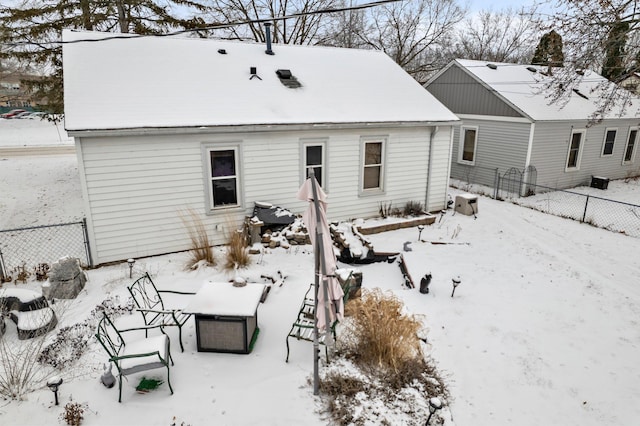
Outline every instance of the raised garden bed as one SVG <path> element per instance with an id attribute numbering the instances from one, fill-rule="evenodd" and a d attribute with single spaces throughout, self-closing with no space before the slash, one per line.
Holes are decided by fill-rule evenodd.
<path id="1" fill-rule="evenodd" d="M 419 225 L 429 225 L 434 223 L 437 217 L 433 215 L 426 215 L 414 218 L 388 218 L 378 221 L 371 221 L 364 225 L 356 227 L 359 233 L 366 235 L 377 234 L 377 233 L 418 226 Z"/>

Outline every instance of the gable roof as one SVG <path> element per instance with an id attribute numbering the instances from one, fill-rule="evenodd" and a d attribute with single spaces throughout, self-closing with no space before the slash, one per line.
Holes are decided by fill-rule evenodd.
<path id="1" fill-rule="evenodd" d="M 87 130 L 280 124 L 430 122 L 435 123 L 458 121 L 457 117 L 429 93 L 385 54 L 379 51 L 273 44 L 274 55 L 266 55 L 264 44 L 175 37 L 129 37 L 93 42 L 76 42 L 72 41 L 108 38 L 114 34 L 65 30 L 63 36 L 63 53 L 65 104 L 65 123 L 67 130 Z M 301 83 L 299 88 L 285 86 L 275 72 L 287 69 Z M 258 77 L 251 78 L 250 68 L 255 66 Z"/>
<path id="2" fill-rule="evenodd" d="M 511 106 L 534 121 L 583 120 L 588 119 L 597 110 L 599 97 L 603 90 L 597 86 L 604 84 L 607 88 L 614 84 L 592 71 L 586 70 L 576 88 L 579 94 L 572 90 L 566 103 L 561 102 L 551 103 L 549 92 L 544 90 L 545 84 L 549 82 L 552 78 L 543 74 L 548 67 L 470 60 L 456 59 L 449 64 L 445 70 L 452 66 L 458 66 L 480 83 L 489 89 Z M 635 118 L 640 104 L 640 98 L 631 95 L 632 105 L 623 110 L 618 104 L 604 118 Z M 430 81 L 436 81 L 437 76 Z M 538 70 L 534 73 L 531 69 Z"/>

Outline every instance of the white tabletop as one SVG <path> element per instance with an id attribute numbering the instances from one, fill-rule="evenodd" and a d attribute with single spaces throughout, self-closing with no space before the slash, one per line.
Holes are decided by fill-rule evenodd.
<path id="1" fill-rule="evenodd" d="M 216 282 L 206 281 L 198 292 L 192 297 L 190 303 L 182 311 L 189 314 L 249 317 L 254 315 L 261 300 L 265 285 L 258 283 L 248 283 L 242 287 L 235 287 L 231 282 Z"/>

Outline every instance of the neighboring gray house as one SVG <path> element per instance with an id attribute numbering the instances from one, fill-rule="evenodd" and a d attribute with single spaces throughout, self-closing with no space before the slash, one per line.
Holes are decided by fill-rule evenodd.
<path id="1" fill-rule="evenodd" d="M 63 51 L 66 129 L 75 141 L 94 264 L 189 249 L 191 242 L 179 214 L 190 208 L 201 217 L 214 244 L 224 243 L 228 223 L 238 225 L 253 211 L 255 201 L 272 203 L 299 214 L 308 206 L 295 197 L 309 169 L 313 167 L 328 195 L 330 220 L 377 216 L 381 203 L 422 202 L 430 212 L 440 210 L 446 205 L 453 128 L 460 120 L 382 52 L 306 46 L 272 45 L 273 54 L 265 54 L 266 45 L 192 38 L 123 36 L 106 40 L 114 34 L 65 31 Z"/>
<path id="2" fill-rule="evenodd" d="M 639 119 L 637 115 L 640 102 L 635 96 L 633 104 L 624 111 L 614 110 L 598 125 L 589 126 L 589 117 L 596 110 L 597 92 L 591 90 L 605 79 L 587 70 L 577 89 L 571 91 L 566 105 L 551 104 L 543 89 L 546 68 L 511 64 L 469 60 L 454 60 L 426 84 L 426 89 L 463 120 L 461 127 L 455 129 L 452 158 L 451 178 L 493 186 L 495 173 L 490 169 L 498 169 L 501 175 L 515 167 L 534 183 L 555 188 L 568 188 L 591 183 L 592 176 L 614 179 L 640 175 L 640 162 L 637 157 Z M 532 173 L 524 173 L 527 168 Z"/>

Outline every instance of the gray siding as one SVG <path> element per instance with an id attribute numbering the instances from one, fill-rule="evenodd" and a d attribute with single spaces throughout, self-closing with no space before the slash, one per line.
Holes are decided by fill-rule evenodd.
<path id="1" fill-rule="evenodd" d="M 455 64 L 454 64 L 426 86 L 426 89 L 430 92 L 449 109 L 457 114 L 487 115 L 493 116 L 523 117 L 520 113 L 504 102 L 501 98 L 478 82 L 461 69 Z"/>
<path id="2" fill-rule="evenodd" d="M 537 169 L 537 184 L 557 188 L 569 188 L 582 185 L 590 185 L 591 176 L 600 176 L 612 179 L 618 179 L 640 174 L 640 161 L 637 155 L 633 164 L 623 165 L 622 161 L 629 131 L 629 127 L 638 125 L 638 120 L 607 120 L 600 124 L 587 128 L 586 121 L 577 122 L 551 122 L 537 123 L 534 139 L 534 147 L 532 153 L 532 163 Z M 580 167 L 576 170 L 565 171 L 570 139 L 573 129 L 585 129 L 586 133 L 583 143 Z M 602 156 L 603 145 L 606 129 L 617 129 L 615 141 L 612 155 Z"/>
<path id="3" fill-rule="evenodd" d="M 531 123 L 522 123 L 465 119 L 460 127 L 456 127 L 454 131 L 451 174 L 451 178 L 493 187 L 495 183 L 495 169 L 498 169 L 501 174 L 510 168 L 514 167 L 522 171 L 525 167 Z M 461 129 L 466 126 L 477 126 L 478 130 L 477 137 L 477 145 L 475 165 L 459 164 L 458 159 L 460 144 L 460 137 Z"/>
<path id="4" fill-rule="evenodd" d="M 189 208 L 199 214 L 208 230 L 213 244 L 225 244 L 224 231 L 241 223 L 246 215 L 251 215 L 255 201 L 271 202 L 299 214 L 308 206 L 295 198 L 302 181 L 303 172 L 300 155 L 300 140 L 308 138 L 323 138 L 327 141 L 328 213 L 330 221 L 377 216 L 380 203 L 392 202 L 397 207 L 408 201 L 426 202 L 430 127 L 415 128 L 279 132 L 224 134 L 104 137 L 78 138 L 76 142 L 94 261 L 99 263 L 189 249 L 190 239 L 181 218 Z M 205 214 L 207 196 L 203 169 L 202 144 L 238 144 L 242 161 L 240 173 L 243 207 Z M 359 192 L 360 179 L 361 138 L 369 136 L 386 137 L 385 192 L 363 196 Z M 433 169 L 430 202 L 432 210 L 444 209 L 448 181 L 447 172 L 450 126 L 441 126 L 434 140 Z"/>

